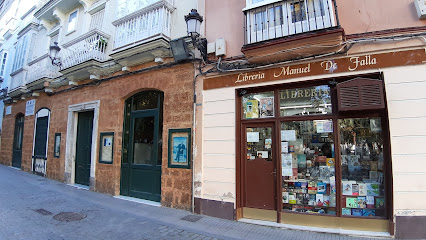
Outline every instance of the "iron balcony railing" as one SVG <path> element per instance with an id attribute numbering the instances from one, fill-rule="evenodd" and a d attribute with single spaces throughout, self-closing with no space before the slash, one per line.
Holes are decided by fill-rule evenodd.
<path id="1" fill-rule="evenodd" d="M 244 28 L 245 36 L 245 44 L 249 44 L 297 34 L 307 32 L 339 26 L 339 23 L 336 4 L 335 0 L 288 0 L 286 1 L 281 1 L 266 5 L 257 8 L 249 9 L 244 12 L 245 16 Z"/>
<path id="2" fill-rule="evenodd" d="M 101 32 L 96 30 L 93 30 L 88 33 L 84 35 L 80 38 L 75 41 L 70 45 L 64 45 L 64 49 L 60 51 L 61 55 L 61 62 L 62 64 L 61 69 L 65 69 L 79 64 L 89 60 L 105 61 L 107 58 L 106 49 L 108 42 L 109 37 Z"/>

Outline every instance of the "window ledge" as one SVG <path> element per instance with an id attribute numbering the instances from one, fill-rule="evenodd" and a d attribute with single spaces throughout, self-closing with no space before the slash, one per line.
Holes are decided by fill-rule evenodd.
<path id="1" fill-rule="evenodd" d="M 67 32 L 66 35 L 67 36 L 75 32 L 76 32 L 75 28 L 74 30 Z"/>

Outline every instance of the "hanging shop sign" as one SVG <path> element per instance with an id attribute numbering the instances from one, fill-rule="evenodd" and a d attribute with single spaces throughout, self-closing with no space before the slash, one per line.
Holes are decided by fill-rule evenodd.
<path id="1" fill-rule="evenodd" d="M 339 58 L 322 60 L 308 63 L 287 65 L 263 70 L 222 76 L 216 76 L 204 79 L 204 90 L 226 87 L 230 87 L 279 80 L 317 75 L 357 71 L 390 67 L 399 66 L 420 64 L 426 61 L 426 55 L 424 49 L 419 49 L 417 50 L 405 51 L 366 55 L 345 57 Z"/>

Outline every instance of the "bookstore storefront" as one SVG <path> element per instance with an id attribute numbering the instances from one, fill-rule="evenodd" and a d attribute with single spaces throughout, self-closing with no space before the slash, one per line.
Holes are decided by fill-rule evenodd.
<path id="1" fill-rule="evenodd" d="M 358 56 L 350 56 L 277 66 L 234 74 L 210 76 L 203 79 L 202 159 L 201 174 L 195 174 L 195 207 L 198 213 L 231 219 L 253 219 L 285 224 L 346 230 L 385 232 L 393 234 L 398 214 L 409 214 L 402 210 L 411 208 L 403 201 L 411 201 L 403 195 L 406 188 L 400 184 L 396 186 L 400 190 L 395 192 L 393 178 L 400 178 L 405 174 L 393 175 L 395 160 L 400 169 L 407 152 L 417 158 L 416 149 L 401 142 L 403 138 L 391 138 L 391 132 L 401 135 L 402 125 L 393 120 L 403 115 L 413 102 L 394 101 L 403 97 L 397 86 L 415 92 L 409 84 L 399 84 L 404 76 L 410 76 L 409 81 L 418 81 L 419 77 L 415 73 L 421 70 L 426 57 L 423 49 Z M 400 144 L 393 144 L 391 156 L 391 141 Z M 416 130 L 409 126 L 409 133 Z M 197 175 L 203 176 L 198 182 Z"/>
<path id="2" fill-rule="evenodd" d="M 254 88 L 237 89 L 237 116 L 240 134 L 239 165 L 241 180 L 242 217 L 281 222 L 287 224 L 306 225 L 320 227 L 352 228 L 357 225 L 358 230 L 388 231 L 390 208 L 392 204 L 390 176 L 391 168 L 388 126 L 382 77 L 379 73 L 366 76 L 353 76 Z"/>

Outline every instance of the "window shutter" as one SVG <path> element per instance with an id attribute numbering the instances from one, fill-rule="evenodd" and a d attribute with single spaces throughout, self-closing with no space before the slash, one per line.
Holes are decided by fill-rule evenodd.
<path id="1" fill-rule="evenodd" d="M 384 100 L 383 84 L 382 80 L 362 78 L 356 78 L 354 79 L 337 84 L 338 104 L 338 110 L 341 111 L 357 110 L 378 109 L 382 109 L 385 107 Z"/>

